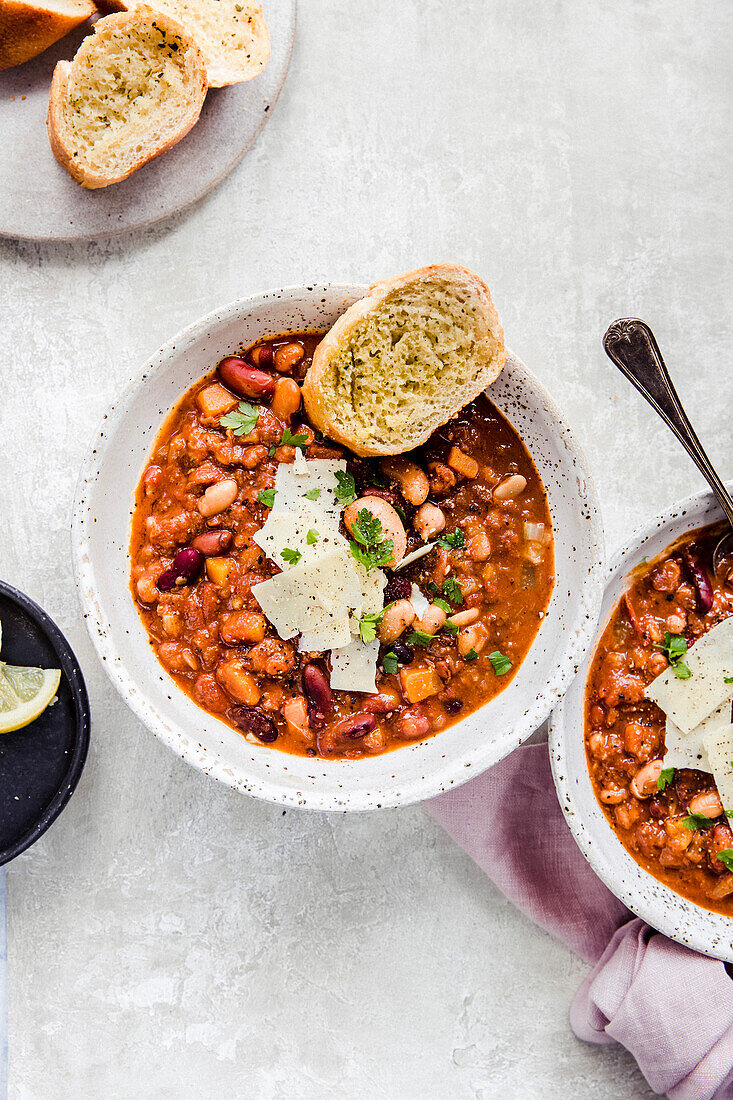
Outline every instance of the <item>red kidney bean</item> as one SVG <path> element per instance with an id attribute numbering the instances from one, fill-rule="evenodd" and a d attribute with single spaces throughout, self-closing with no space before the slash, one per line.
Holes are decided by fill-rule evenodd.
<path id="1" fill-rule="evenodd" d="M 247 352 L 247 358 L 255 367 L 269 367 L 273 365 L 274 359 L 274 353 L 273 348 L 269 345 L 259 345 Z"/>
<path id="2" fill-rule="evenodd" d="M 191 548 L 197 551 L 205 557 L 215 556 L 227 551 L 232 543 L 233 533 L 225 529 L 206 532 L 196 537 L 191 544 Z"/>
<path id="3" fill-rule="evenodd" d="M 334 729 L 334 734 L 340 738 L 349 739 L 358 739 L 365 736 L 376 728 L 376 720 L 372 714 L 363 713 L 350 716 L 337 724 Z"/>
<path id="4" fill-rule="evenodd" d="M 389 603 L 402 599 L 409 599 L 411 592 L 411 582 L 404 576 L 399 575 L 390 577 L 385 587 L 383 595 L 385 607 Z"/>
<path id="5" fill-rule="evenodd" d="M 658 799 L 654 798 L 649 803 L 649 811 L 651 816 L 656 819 L 660 820 L 665 817 L 666 811 L 663 804 Z"/>
<path id="6" fill-rule="evenodd" d="M 243 705 L 231 707 L 227 712 L 227 717 L 244 733 L 251 733 L 263 743 L 271 743 L 277 740 L 278 732 L 273 720 L 259 708 Z"/>
<path id="7" fill-rule="evenodd" d="M 332 691 L 327 678 L 323 671 L 316 664 L 307 664 L 303 670 L 303 686 L 307 702 L 309 724 L 314 728 L 321 728 L 332 707 Z"/>
<path id="8" fill-rule="evenodd" d="M 270 401 L 275 393 L 275 379 L 270 375 L 250 365 L 242 358 L 233 356 L 223 359 L 218 366 L 218 374 L 224 384 L 240 397 L 246 397 L 260 401 Z"/>
<path id="9" fill-rule="evenodd" d="M 203 563 L 203 554 L 196 549 L 186 548 L 177 553 L 170 567 L 164 571 L 158 579 L 157 586 L 160 591 L 169 591 L 176 587 L 192 583 L 200 571 Z"/>
<path id="10" fill-rule="evenodd" d="M 712 606 L 714 597 L 711 583 L 705 570 L 699 561 L 687 551 L 684 556 L 684 564 L 689 578 L 696 590 L 698 609 L 703 612 L 709 611 Z"/>

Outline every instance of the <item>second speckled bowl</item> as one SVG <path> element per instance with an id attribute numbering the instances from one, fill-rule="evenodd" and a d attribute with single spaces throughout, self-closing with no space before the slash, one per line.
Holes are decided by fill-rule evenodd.
<path id="1" fill-rule="evenodd" d="M 129 536 L 135 489 L 162 421 L 186 390 L 221 359 L 266 334 L 329 328 L 344 309 L 366 293 L 365 286 L 328 284 L 286 288 L 240 300 L 194 323 L 158 351 L 108 412 L 88 452 L 79 479 L 73 519 L 73 553 L 78 586 L 92 640 L 110 678 L 138 717 L 181 757 L 215 779 L 268 801 L 320 810 L 355 811 L 405 804 L 429 798 L 482 772 L 516 747 L 546 718 L 581 665 L 595 627 L 602 592 L 603 538 L 596 497 L 583 454 L 553 400 L 516 357 L 511 355 L 499 379 L 490 389 L 490 398 L 516 427 L 544 480 L 554 524 L 556 583 L 549 609 L 527 658 L 504 692 L 477 711 L 436 736 L 369 759 L 348 761 L 294 756 L 248 740 L 195 705 L 165 672 L 153 653 L 129 591 Z"/>

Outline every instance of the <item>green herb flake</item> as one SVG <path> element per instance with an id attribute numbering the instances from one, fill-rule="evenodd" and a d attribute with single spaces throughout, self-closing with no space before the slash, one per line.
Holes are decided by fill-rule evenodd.
<path id="1" fill-rule="evenodd" d="M 273 445 L 269 447 L 268 452 L 268 456 L 272 458 L 275 454 L 276 450 L 277 449 L 275 445 Z"/>
<path id="2" fill-rule="evenodd" d="M 458 635 L 460 629 L 458 625 L 447 620 L 442 629 L 449 634 L 453 636 Z"/>
<path id="3" fill-rule="evenodd" d="M 433 601 L 434 604 L 442 610 L 448 615 L 452 613 L 452 609 L 448 603 L 440 597 L 436 597 Z"/>
<path id="4" fill-rule="evenodd" d="M 310 490 L 304 494 L 304 498 L 313 501 L 317 500 L 320 497 L 321 491 L 318 487 Z"/>
<path id="5" fill-rule="evenodd" d="M 437 540 L 438 545 L 446 549 L 451 550 L 457 549 L 465 545 L 465 534 L 459 527 L 453 532 L 440 537 Z"/>
<path id="6" fill-rule="evenodd" d="M 733 872 L 733 849 L 726 849 L 717 853 L 717 859 L 722 862 L 729 871 Z"/>
<path id="7" fill-rule="evenodd" d="M 240 401 L 236 410 L 231 411 L 220 418 L 220 425 L 229 430 L 236 436 L 245 436 L 251 434 L 258 421 L 260 409 L 244 401 Z"/>
<path id="8" fill-rule="evenodd" d="M 260 490 L 258 494 L 258 501 L 268 508 L 272 508 L 274 504 L 274 499 L 278 490 L 272 488 Z"/>
<path id="9" fill-rule="evenodd" d="M 657 780 L 656 786 L 659 791 L 664 791 L 669 786 L 673 779 L 675 773 L 675 769 L 671 767 L 662 770 Z"/>
<path id="10" fill-rule="evenodd" d="M 389 675 L 396 675 L 399 667 L 399 662 L 395 653 L 390 651 L 383 655 L 382 660 L 382 668 L 385 673 Z"/>
<path id="11" fill-rule="evenodd" d="M 724 683 L 728 685 L 733 684 L 733 676 L 729 677 L 724 677 Z"/>
<path id="12" fill-rule="evenodd" d="M 479 655 L 475 649 L 471 648 L 465 656 L 465 660 L 472 661 L 477 660 Z"/>
<path id="13" fill-rule="evenodd" d="M 357 499 L 356 494 L 354 477 L 346 471 L 336 471 L 334 476 L 336 480 L 336 487 L 334 491 L 337 501 L 342 507 L 346 507 Z"/>
<path id="14" fill-rule="evenodd" d="M 442 588 L 443 594 L 447 600 L 454 604 L 459 605 L 463 604 L 464 600 L 462 591 L 458 582 L 454 577 L 448 577 L 443 581 Z"/>
<path id="15" fill-rule="evenodd" d="M 288 563 L 296 566 L 302 557 L 302 553 L 297 550 L 289 548 L 284 548 L 281 552 L 281 557 Z"/>
<path id="16" fill-rule="evenodd" d="M 506 675 L 513 667 L 513 663 L 508 657 L 497 650 L 488 655 L 493 669 L 497 676 Z"/>
<path id="17" fill-rule="evenodd" d="M 424 648 L 428 648 L 433 640 L 433 636 L 426 632 L 418 630 L 410 632 L 407 637 L 408 644 L 416 645 Z"/>
<path id="18" fill-rule="evenodd" d="M 319 537 L 319 533 L 313 529 L 309 529 L 307 533 L 306 539 L 307 545 L 314 545 L 318 541 Z"/>

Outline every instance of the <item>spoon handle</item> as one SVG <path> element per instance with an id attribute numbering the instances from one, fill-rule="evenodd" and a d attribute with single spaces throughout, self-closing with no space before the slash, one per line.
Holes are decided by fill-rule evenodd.
<path id="1" fill-rule="evenodd" d="M 729 522 L 733 528 L 733 500 L 712 466 L 683 408 L 669 375 L 653 333 L 645 322 L 637 318 L 622 318 L 613 322 L 605 334 L 603 342 L 606 353 L 619 369 L 646 399 L 675 434 L 695 463 L 715 495 Z"/>

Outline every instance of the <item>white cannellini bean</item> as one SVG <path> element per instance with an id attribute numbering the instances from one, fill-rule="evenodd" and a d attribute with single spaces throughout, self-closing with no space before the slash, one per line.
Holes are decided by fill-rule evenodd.
<path id="1" fill-rule="evenodd" d="M 413 520 L 413 527 L 422 540 L 426 541 L 444 529 L 446 525 L 445 515 L 439 507 L 427 501 L 418 510 Z"/>
<path id="2" fill-rule="evenodd" d="M 397 601 L 385 610 L 380 626 L 380 637 L 383 642 L 388 643 L 395 642 L 415 619 L 415 611 L 409 600 L 403 599 Z"/>
<path id="3" fill-rule="evenodd" d="M 215 483 L 207 488 L 200 500 L 198 505 L 200 513 L 207 518 L 215 515 L 227 509 L 235 501 L 238 491 L 238 485 L 236 480 L 230 478 Z"/>
<path id="4" fill-rule="evenodd" d="M 462 627 L 467 626 L 475 622 L 479 617 L 480 612 L 478 608 L 471 608 L 456 613 L 450 616 L 449 622 L 455 626 Z"/>
<path id="5" fill-rule="evenodd" d="M 446 612 L 435 604 L 431 604 L 427 609 L 417 624 L 417 629 L 431 635 L 435 635 L 443 626 L 446 620 Z"/>
<path id="6" fill-rule="evenodd" d="M 493 491 L 494 500 L 506 500 L 515 498 L 523 492 L 527 485 L 527 480 L 523 475 L 515 474 L 502 481 Z"/>

